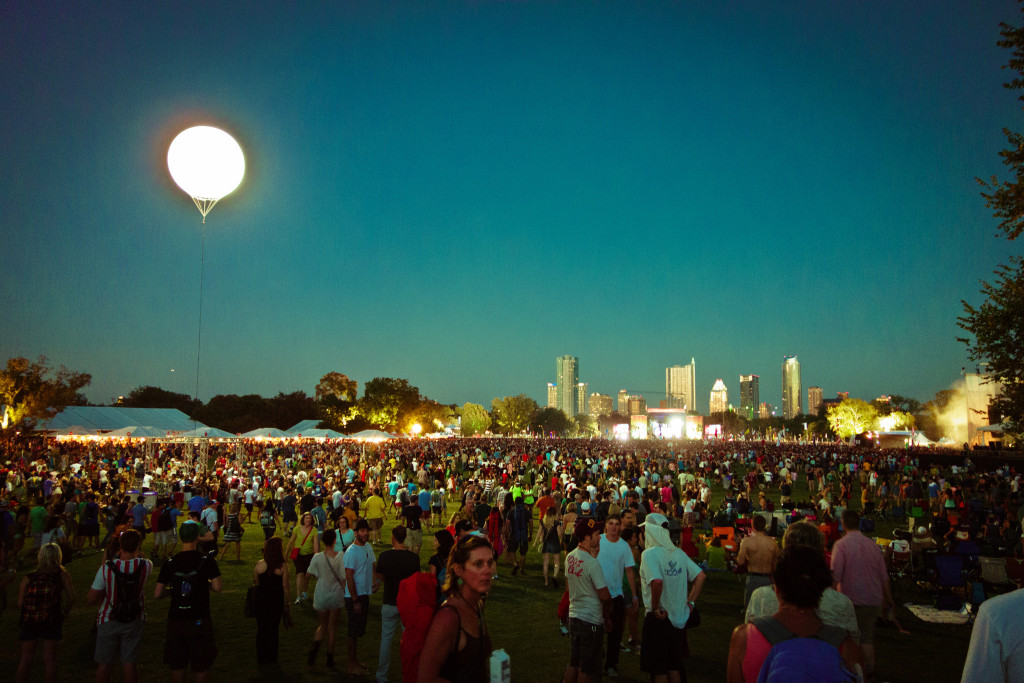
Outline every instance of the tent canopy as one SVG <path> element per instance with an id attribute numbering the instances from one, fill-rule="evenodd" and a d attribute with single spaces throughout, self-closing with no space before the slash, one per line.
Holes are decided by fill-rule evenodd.
<path id="1" fill-rule="evenodd" d="M 351 435 L 349 435 L 349 438 L 360 440 L 384 440 L 398 438 L 394 435 L 380 430 L 367 429 Z"/>
<path id="2" fill-rule="evenodd" d="M 194 421 L 181 411 L 176 409 L 110 407 L 94 406 L 68 406 L 54 417 L 37 425 L 37 430 L 55 432 L 71 427 L 84 427 L 99 432 L 104 432 L 142 425 L 150 426 L 164 433 L 189 431 L 198 428 L 206 428 L 203 424 Z"/>
<path id="3" fill-rule="evenodd" d="M 167 436 L 167 432 L 151 426 L 127 426 L 104 434 L 104 436 L 115 437 L 146 438 L 157 438 Z"/>
<path id="4" fill-rule="evenodd" d="M 291 436 L 280 429 L 274 428 L 258 428 L 242 434 L 242 437 L 249 438 L 256 438 L 260 437 L 265 438 L 288 438 Z"/>
<path id="5" fill-rule="evenodd" d="M 296 433 L 290 435 L 294 437 L 309 438 L 346 438 L 346 435 L 331 429 L 309 429 Z"/>

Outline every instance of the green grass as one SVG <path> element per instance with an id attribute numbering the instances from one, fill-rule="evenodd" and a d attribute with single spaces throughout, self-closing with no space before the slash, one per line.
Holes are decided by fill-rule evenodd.
<path id="1" fill-rule="evenodd" d="M 219 652 L 211 681 L 295 681 L 350 680 L 339 672 L 345 669 L 344 616 L 340 619 L 335 671 L 325 668 L 322 651 L 317 667 L 306 666 L 306 653 L 316 626 L 316 614 L 308 604 L 293 610 L 295 627 L 281 632 L 280 668 L 260 671 L 255 664 L 255 622 L 242 617 L 244 594 L 260 552 L 262 533 L 258 525 L 248 525 L 242 547 L 242 561 L 220 560 L 225 590 L 210 599 Z M 559 681 L 568 658 L 567 641 L 559 633 L 555 611 L 562 589 L 544 588 L 539 554 L 531 550 L 528 559 L 529 576 L 512 578 L 503 557 L 499 579 L 487 601 L 485 615 L 495 646 L 504 648 L 510 655 L 514 681 Z M 894 628 L 878 629 L 876 637 L 880 680 L 904 682 L 959 680 L 970 635 L 970 626 L 948 626 L 922 623 L 901 607 L 896 614 L 910 635 L 899 635 Z M 732 628 L 741 621 L 743 584 L 732 574 L 710 573 L 700 603 L 703 625 L 689 634 L 691 654 L 686 666 L 690 682 L 724 681 L 729 638 Z M 94 674 L 92 624 L 97 610 L 84 604 L 85 595 L 100 563 L 99 555 L 89 554 L 69 564 L 79 601 L 64 627 L 64 640 L 60 648 L 59 667 L 62 680 L 91 680 Z M 141 664 L 142 680 L 167 680 L 169 676 L 161 658 L 168 602 L 150 600 Z M 8 588 L 9 608 L 0 614 L 0 628 L 6 636 L 0 652 L 0 680 L 11 680 L 18 661 L 16 582 Z M 359 641 L 359 658 L 373 672 L 378 658 L 381 596 L 379 592 L 372 597 L 367 635 Z M 623 652 L 620 659 L 619 681 L 646 681 L 637 656 Z M 928 601 L 928 595 L 909 582 L 896 585 L 896 603 Z M 402 680 L 397 639 L 393 649 L 390 681 Z M 423 568 L 433 551 L 426 531 L 421 557 Z M 38 652 L 30 680 L 42 680 L 42 663 Z M 879 524 L 879 535 L 891 537 L 891 525 Z M 389 519 L 385 526 L 385 536 L 395 522 Z M 143 549 L 149 552 L 152 538 L 147 538 Z M 797 497 L 806 492 L 802 481 Z M 115 669 L 114 681 L 121 678 L 119 669 Z M 375 546 L 377 556 L 386 548 Z M 147 592 L 152 596 L 153 578 Z"/>

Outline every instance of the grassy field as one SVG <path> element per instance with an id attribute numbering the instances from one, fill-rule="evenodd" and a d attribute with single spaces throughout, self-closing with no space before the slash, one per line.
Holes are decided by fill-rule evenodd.
<path id="1" fill-rule="evenodd" d="M 262 533 L 257 525 L 248 525 L 242 548 L 242 561 L 224 560 L 220 562 L 225 591 L 210 598 L 219 652 L 211 680 L 230 682 L 273 680 L 303 681 L 348 680 L 341 672 L 345 667 L 344 615 L 340 622 L 336 651 L 337 669 L 326 669 L 322 651 L 316 667 L 307 667 L 306 654 L 316 626 L 316 614 L 308 604 L 293 610 L 295 627 L 282 631 L 279 666 L 263 670 L 255 664 L 255 622 L 242 617 L 244 594 L 260 552 Z M 567 642 L 559 633 L 555 610 L 562 590 L 543 586 L 539 553 L 528 555 L 528 576 L 513 578 L 505 563 L 484 611 L 494 644 L 510 653 L 514 681 L 559 682 L 568 658 Z M 935 625 L 921 622 L 900 606 L 897 616 L 910 635 L 901 635 L 893 628 L 879 628 L 876 638 L 880 682 L 959 681 L 970 634 L 970 626 Z M 686 667 L 690 682 L 724 681 L 729 638 L 732 628 L 741 621 L 743 583 L 730 573 L 710 573 L 700 604 L 704 624 L 689 634 L 691 655 Z M 69 564 L 79 601 L 65 625 L 58 663 L 62 680 L 83 680 L 94 676 L 92 625 L 97 609 L 83 605 L 86 594 L 100 562 L 99 555 L 89 554 Z M 161 659 L 168 603 L 164 600 L 149 605 L 141 668 L 142 680 L 168 680 L 169 672 Z M 0 681 L 11 680 L 18 661 L 16 583 L 9 590 L 10 607 L 0 614 L 0 632 L 5 634 L 0 652 Z M 379 592 L 372 597 L 367 635 L 359 642 L 359 659 L 372 670 L 376 667 L 379 646 L 381 597 Z M 645 681 L 649 678 L 639 670 L 639 656 L 622 653 L 618 681 Z M 928 595 L 908 581 L 895 587 L 897 604 L 928 601 Z M 393 651 L 390 681 L 401 681 L 397 639 Z M 42 680 L 42 664 L 38 652 L 30 680 Z M 432 552 L 427 531 L 421 555 L 423 568 Z M 878 531 L 883 537 L 891 533 L 891 526 L 880 524 Z M 144 549 L 149 552 L 151 539 L 145 540 Z M 374 552 L 379 555 L 385 548 L 377 545 Z M 114 680 L 120 680 L 120 670 L 116 668 Z M 389 519 L 386 530 L 396 523 Z M 152 595 L 153 578 L 147 592 Z"/>

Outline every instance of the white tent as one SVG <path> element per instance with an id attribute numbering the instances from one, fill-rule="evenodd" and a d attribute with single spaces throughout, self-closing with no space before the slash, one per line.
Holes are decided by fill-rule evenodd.
<path id="1" fill-rule="evenodd" d="M 167 432 L 158 428 L 149 426 L 128 426 L 108 432 L 103 436 L 118 438 L 122 438 L 126 437 L 133 438 L 148 438 L 163 437 L 167 436 Z"/>
<path id="2" fill-rule="evenodd" d="M 201 426 L 193 430 L 172 434 L 177 438 L 205 438 L 232 439 L 239 438 L 235 435 L 216 428 Z"/>
<path id="3" fill-rule="evenodd" d="M 346 438 L 344 434 L 330 429 L 310 429 L 302 431 L 302 432 L 290 435 L 296 438 Z"/>
<path id="4" fill-rule="evenodd" d="M 368 429 L 351 435 L 348 437 L 353 439 L 375 441 L 393 439 L 398 437 L 384 431 Z"/>
<path id="5" fill-rule="evenodd" d="M 96 430 L 84 427 L 80 425 L 73 425 L 54 430 L 50 435 L 59 436 L 94 436 L 98 434 Z"/>
<path id="6" fill-rule="evenodd" d="M 249 438 L 272 438 L 276 439 L 285 438 L 289 438 L 292 436 L 279 429 L 275 428 L 259 428 L 242 434 L 242 437 Z"/>

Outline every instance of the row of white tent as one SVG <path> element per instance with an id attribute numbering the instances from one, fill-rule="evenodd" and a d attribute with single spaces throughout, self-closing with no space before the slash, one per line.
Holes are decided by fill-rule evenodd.
<path id="1" fill-rule="evenodd" d="M 347 435 L 330 429 L 305 429 L 300 432 L 293 433 L 275 428 L 260 428 L 239 435 L 199 424 L 195 429 L 183 431 L 167 431 L 149 426 L 130 426 L 110 431 L 99 431 L 79 425 L 74 425 L 47 432 L 49 436 L 148 439 L 190 439 L 199 438 L 227 440 L 242 439 L 279 440 L 302 439 L 346 439 L 364 441 L 377 441 L 398 438 L 397 436 L 380 430 L 365 430 L 351 435 Z"/>

